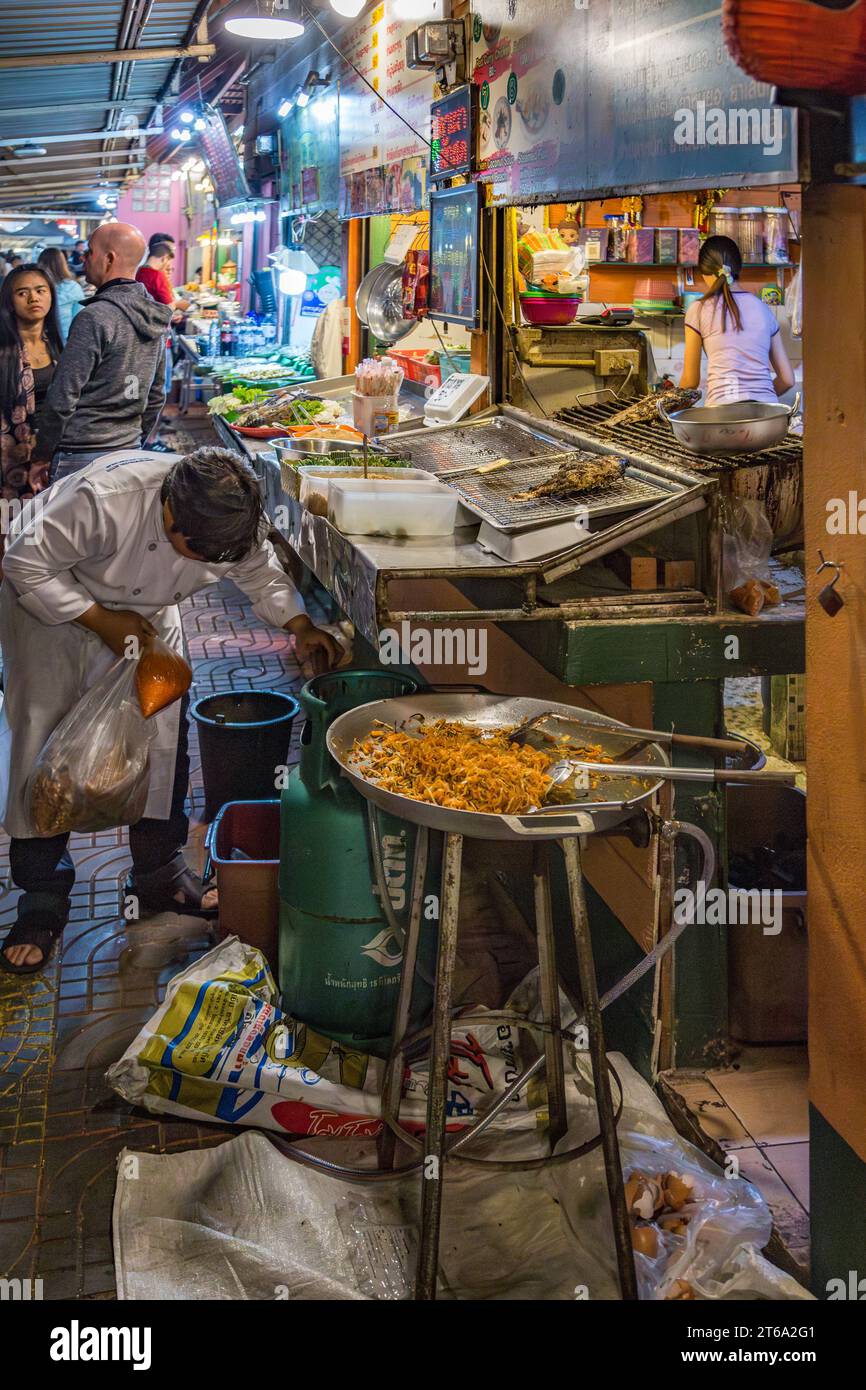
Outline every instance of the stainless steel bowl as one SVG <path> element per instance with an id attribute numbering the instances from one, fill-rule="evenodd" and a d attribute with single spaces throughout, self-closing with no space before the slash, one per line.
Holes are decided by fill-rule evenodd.
<path id="1" fill-rule="evenodd" d="M 362 441 L 320 439 L 316 438 L 294 438 L 286 437 L 270 441 L 269 446 L 276 455 L 280 463 L 287 462 L 310 461 L 311 458 L 327 456 L 334 453 L 362 451 L 363 445 Z"/>
<path id="2" fill-rule="evenodd" d="M 744 401 L 713 407 L 691 407 L 668 414 L 661 400 L 658 404 L 659 415 L 672 429 L 678 441 L 695 453 L 756 453 L 780 443 L 788 432 L 791 419 L 798 409 L 800 398 L 798 393 L 792 406 Z"/>

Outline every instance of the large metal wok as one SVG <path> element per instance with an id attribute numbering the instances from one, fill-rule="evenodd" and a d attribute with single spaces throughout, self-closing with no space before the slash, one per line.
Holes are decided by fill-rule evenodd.
<path id="1" fill-rule="evenodd" d="M 798 393 L 792 406 L 746 401 L 711 407 L 691 407 L 668 414 L 661 399 L 657 406 L 660 417 L 669 424 L 679 442 L 696 453 L 742 453 L 759 452 L 780 443 L 788 432 L 791 419 L 798 409 L 800 398 Z"/>
<path id="2" fill-rule="evenodd" d="M 441 831 L 492 840 L 551 838 L 607 831 L 629 818 L 637 808 L 651 800 L 661 783 L 658 778 L 646 789 L 631 776 L 603 776 L 597 789 L 578 804 L 544 808 L 516 816 L 456 810 L 385 791 L 365 773 L 364 763 L 351 754 L 356 740 L 363 740 L 380 724 L 411 732 L 441 718 L 491 730 L 512 728 L 550 712 L 593 725 L 591 733 L 585 727 L 574 730 L 574 744 L 599 743 L 606 754 L 616 758 L 634 746 L 634 734 L 630 727 L 592 711 L 532 698 L 461 693 L 457 694 L 420 694 L 370 703 L 345 713 L 334 721 L 327 733 L 327 748 L 358 792 L 381 809 L 398 818 Z M 666 754 L 656 742 L 642 749 L 639 760 L 649 768 L 669 766 Z"/>

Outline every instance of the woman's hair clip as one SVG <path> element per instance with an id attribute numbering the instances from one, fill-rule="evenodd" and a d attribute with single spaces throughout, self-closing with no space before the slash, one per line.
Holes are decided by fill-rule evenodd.
<path id="1" fill-rule="evenodd" d="M 733 284 L 734 276 L 730 267 L 726 265 L 722 265 L 719 269 L 719 276 L 725 278 L 729 284 Z"/>

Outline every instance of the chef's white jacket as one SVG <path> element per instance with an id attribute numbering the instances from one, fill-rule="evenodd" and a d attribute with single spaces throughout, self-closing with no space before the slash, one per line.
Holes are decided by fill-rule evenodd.
<path id="1" fill-rule="evenodd" d="M 23 792 L 39 752 L 58 723 L 116 659 L 101 639 L 74 621 L 96 602 L 110 609 L 132 609 L 150 620 L 173 649 L 184 652 L 178 603 L 227 576 L 251 599 L 255 614 L 278 628 L 305 611 L 300 596 L 266 540 L 241 562 L 218 564 L 190 559 L 176 552 L 164 530 L 161 486 L 177 455 L 126 451 L 110 454 L 53 485 L 45 501 L 30 502 L 13 528 L 3 563 L 4 582 L 0 588 L 0 635 L 4 664 L 4 700 L 0 724 L 0 807 L 6 832 L 19 837 L 34 834 Z M 145 815 L 164 819 L 169 815 L 180 707 L 176 704 L 155 717 L 158 732 L 151 749 L 151 782 Z"/>

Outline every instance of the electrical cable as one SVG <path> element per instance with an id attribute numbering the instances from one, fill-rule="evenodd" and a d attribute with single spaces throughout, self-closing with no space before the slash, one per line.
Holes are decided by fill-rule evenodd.
<path id="1" fill-rule="evenodd" d="M 310 11 L 306 5 L 301 5 L 303 12 L 311 21 L 325 40 L 344 63 L 349 66 L 374 95 L 380 103 L 395 115 L 428 149 L 432 149 L 431 141 L 420 132 L 378 91 L 357 66 L 339 47 L 327 32 L 315 14 Z"/>
<path id="2" fill-rule="evenodd" d="M 327 32 L 315 14 L 303 4 L 302 9 L 340 59 L 349 66 L 373 94 L 379 102 L 395 115 L 428 149 L 432 149 L 431 141 L 419 131 L 378 91 L 357 66 L 340 48 Z M 479 241 L 479 248 L 482 267 L 490 289 L 505 334 L 513 349 L 512 327 L 508 322 L 485 257 L 483 247 Z M 524 388 L 544 418 L 550 418 L 549 413 L 541 403 L 529 385 L 517 352 L 513 350 L 513 358 Z"/>

